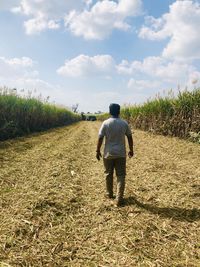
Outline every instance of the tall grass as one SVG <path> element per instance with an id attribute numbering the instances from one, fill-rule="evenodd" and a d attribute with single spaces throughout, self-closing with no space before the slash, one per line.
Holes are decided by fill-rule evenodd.
<path id="1" fill-rule="evenodd" d="M 175 97 L 172 91 L 169 92 L 168 96 L 162 97 L 158 96 L 151 100 L 149 100 L 143 104 L 139 105 L 125 105 L 121 110 L 121 117 L 125 119 L 136 128 L 164 135 L 168 135 L 175 136 L 183 138 L 188 138 L 193 141 L 200 143 L 200 88 L 190 91 L 185 90 L 184 92 L 179 92 L 179 94 Z M 110 117 L 108 113 L 104 113 L 97 116 L 97 120 L 104 120 Z"/>
<path id="2" fill-rule="evenodd" d="M 63 126 L 72 123 L 81 119 L 81 117 L 64 108 L 57 107 L 53 105 L 36 98 L 30 96 L 22 97 L 16 94 L 15 91 L 4 88 L 0 88 L 0 140 L 4 140 L 6 139 L 24 135 L 32 132 L 36 132 L 52 128 L 53 127 Z"/>
<path id="3" fill-rule="evenodd" d="M 188 91 L 180 92 L 176 98 L 170 94 L 165 97 L 160 97 L 160 96 L 141 105 L 126 106 L 122 108 L 121 115 L 123 118 L 127 120 L 135 126 L 133 127 L 139 128 L 143 130 L 149 130 L 159 134 L 167 135 L 176 136 L 184 138 L 189 137 L 191 132 L 200 133 L 200 89 L 196 89 L 191 92 Z"/>

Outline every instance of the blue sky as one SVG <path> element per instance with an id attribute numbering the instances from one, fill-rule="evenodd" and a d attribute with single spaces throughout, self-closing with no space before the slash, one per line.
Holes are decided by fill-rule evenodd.
<path id="1" fill-rule="evenodd" d="M 200 76 L 200 38 L 199 34 L 200 16 L 200 2 L 193 0 L 174 1 L 170 0 L 104 0 L 100 1 L 82 0 L 73 1 L 69 0 L 1 0 L 0 8 L 0 85 L 18 89 L 18 92 L 24 94 L 23 89 L 33 91 L 34 95 L 50 96 L 50 102 L 71 107 L 74 103 L 79 103 L 79 111 L 107 111 L 109 103 L 116 102 L 122 104 L 141 103 L 159 93 L 173 88 L 176 92 L 178 86 L 183 90 L 186 86 L 190 90 L 199 84 Z"/>

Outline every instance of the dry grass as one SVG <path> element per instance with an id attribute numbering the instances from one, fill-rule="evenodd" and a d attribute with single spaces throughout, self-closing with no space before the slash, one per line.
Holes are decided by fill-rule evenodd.
<path id="1" fill-rule="evenodd" d="M 199 164 L 200 152 L 199 145 L 169 137 L 157 136 L 141 131 L 135 131 L 136 158 L 128 160 L 127 172 L 126 205 L 121 208 L 115 208 L 112 202 L 104 199 L 104 183 L 102 162 L 95 161 L 95 152 L 97 133 L 100 124 L 92 122 L 82 122 L 71 126 L 54 130 L 24 138 L 0 143 L 0 222 L 0 266 L 32 266 L 36 267 L 45 266 L 121 266 L 160 267 L 182 266 L 195 267 L 200 266 L 200 180 L 200 168 Z"/>

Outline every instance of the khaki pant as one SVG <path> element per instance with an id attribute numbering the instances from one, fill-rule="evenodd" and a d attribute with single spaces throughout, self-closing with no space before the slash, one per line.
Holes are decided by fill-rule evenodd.
<path id="1" fill-rule="evenodd" d="M 121 157 L 121 158 L 112 159 L 108 159 L 104 158 L 104 162 L 106 182 L 106 187 L 107 193 L 111 198 L 113 195 L 113 178 L 114 170 L 115 170 L 117 178 L 117 190 L 116 199 L 118 200 L 122 200 L 124 195 L 125 184 L 126 168 L 126 159 L 125 157 Z"/>

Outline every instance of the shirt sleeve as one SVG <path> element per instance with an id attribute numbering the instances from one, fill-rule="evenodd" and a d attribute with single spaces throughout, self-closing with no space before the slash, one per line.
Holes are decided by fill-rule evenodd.
<path id="1" fill-rule="evenodd" d="M 106 127 L 104 123 L 101 125 L 101 127 L 99 131 L 99 137 L 104 137 L 105 135 L 105 129 Z"/>
<path id="2" fill-rule="evenodd" d="M 125 132 L 126 136 L 131 136 L 132 134 L 131 129 L 128 123 L 127 122 L 126 134 Z"/>

